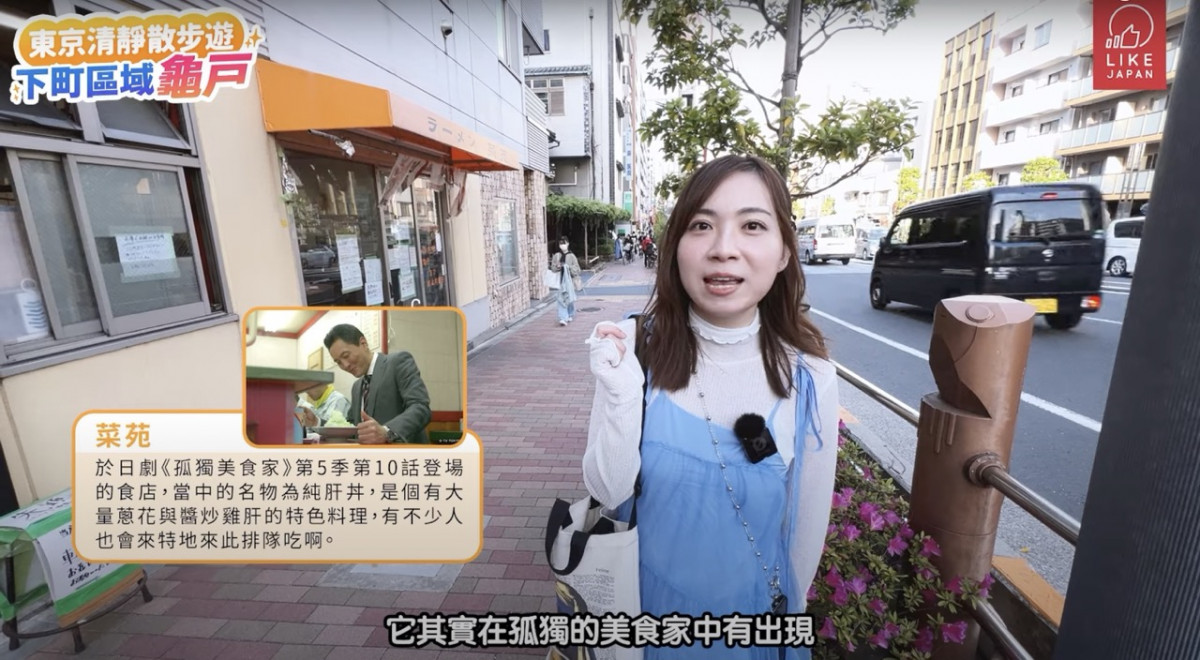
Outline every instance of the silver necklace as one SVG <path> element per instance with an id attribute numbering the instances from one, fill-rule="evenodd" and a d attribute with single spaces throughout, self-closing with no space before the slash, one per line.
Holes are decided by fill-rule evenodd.
<path id="1" fill-rule="evenodd" d="M 712 425 L 712 418 L 707 406 L 705 396 L 697 370 L 693 369 L 692 376 L 696 383 L 697 389 L 712 444 L 731 503 L 757 559 L 761 566 L 768 583 L 772 600 L 772 612 L 776 614 L 786 613 L 787 599 L 780 586 L 780 565 L 776 563 L 773 574 L 763 560 L 763 556 L 745 518 L 742 513 L 741 506 L 737 501 L 732 485 L 727 474 L 727 467 L 719 447 L 719 442 Z"/>

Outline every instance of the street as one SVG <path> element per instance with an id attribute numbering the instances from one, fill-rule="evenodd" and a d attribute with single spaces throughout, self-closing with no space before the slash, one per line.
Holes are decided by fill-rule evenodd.
<path id="1" fill-rule="evenodd" d="M 1035 322 L 1010 468 L 1016 477 L 1076 519 L 1081 517 L 1131 281 L 1124 278 L 1105 278 L 1103 308 L 1069 332 L 1051 330 L 1041 318 Z M 918 410 L 922 396 L 937 390 L 927 363 L 933 313 L 894 303 L 882 312 L 870 308 L 867 293 L 871 263 L 857 259 L 846 265 L 835 263 L 804 266 L 814 321 L 829 338 L 834 359 Z M 1051 584 L 1065 592 L 1074 549 L 1011 503 L 1006 503 L 1001 523 L 1000 541 L 1018 549 Z M 915 429 L 844 382 L 841 388 L 842 405 L 884 443 L 911 463 L 915 447 Z M 585 284 L 585 296 L 648 294 L 653 273 L 639 264 L 608 266 Z"/>

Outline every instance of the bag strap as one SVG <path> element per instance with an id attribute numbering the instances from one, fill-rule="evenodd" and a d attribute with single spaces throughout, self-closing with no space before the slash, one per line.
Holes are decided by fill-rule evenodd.
<path id="1" fill-rule="evenodd" d="M 644 437 L 648 386 L 649 382 L 648 369 L 644 360 L 648 332 L 645 327 L 649 323 L 645 314 L 636 314 L 632 316 L 635 322 L 635 332 L 634 353 L 643 371 L 641 430 L 639 437 L 639 459 L 641 454 L 642 444 Z M 630 518 L 630 528 L 636 527 L 637 521 L 637 500 L 640 495 L 642 486 L 642 468 L 639 460 L 639 470 L 635 480 L 633 500 Z"/>

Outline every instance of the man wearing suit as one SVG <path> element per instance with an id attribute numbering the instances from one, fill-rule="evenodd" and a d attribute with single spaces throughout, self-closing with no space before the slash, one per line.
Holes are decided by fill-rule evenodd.
<path id="1" fill-rule="evenodd" d="M 385 355 L 370 350 L 366 338 L 358 328 L 349 324 L 341 324 L 332 328 L 324 339 L 324 344 L 340 368 L 358 378 L 352 389 L 351 407 L 347 420 L 357 425 L 357 437 L 360 444 L 404 443 L 409 444 L 429 444 L 429 439 L 425 429 L 431 418 L 430 398 L 413 356 L 404 351 Z"/>

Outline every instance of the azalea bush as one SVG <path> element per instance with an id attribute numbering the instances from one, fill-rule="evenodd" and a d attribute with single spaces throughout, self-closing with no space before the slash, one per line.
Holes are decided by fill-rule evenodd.
<path id="1" fill-rule="evenodd" d="M 908 525 L 908 502 L 885 472 L 854 442 L 845 437 L 845 425 L 840 425 L 837 471 L 831 516 L 823 555 L 810 593 L 807 611 L 815 616 L 819 639 L 812 656 L 818 660 L 845 658 L 856 652 L 901 660 L 930 659 L 935 643 L 963 643 L 967 630 L 965 609 L 987 598 L 993 580 L 990 574 L 979 582 L 958 576 L 944 581 L 932 561 L 941 552 L 935 540 Z"/>

